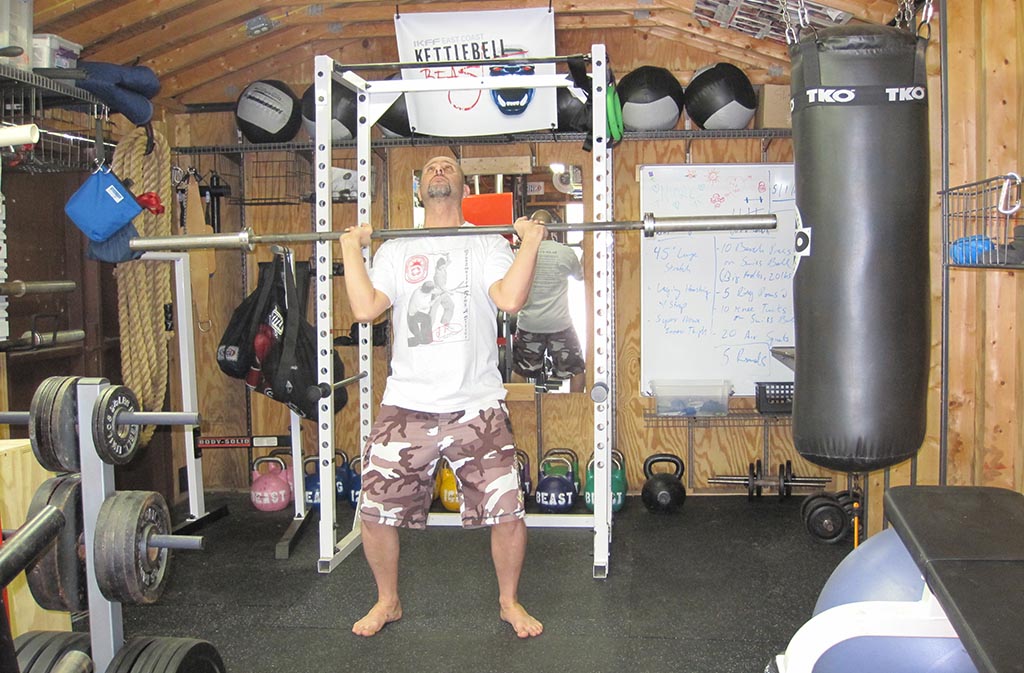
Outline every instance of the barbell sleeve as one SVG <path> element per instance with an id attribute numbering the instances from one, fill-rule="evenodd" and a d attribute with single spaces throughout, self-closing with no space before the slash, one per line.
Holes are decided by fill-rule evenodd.
<path id="1" fill-rule="evenodd" d="M 199 413 L 195 412 L 144 412 L 120 411 L 115 418 L 115 424 L 120 425 L 144 425 L 177 426 L 200 425 L 201 421 Z"/>
<path id="2" fill-rule="evenodd" d="M 332 392 L 341 388 L 349 385 L 368 376 L 368 372 L 364 370 L 358 374 L 348 377 L 337 382 L 332 385 L 327 383 L 322 383 L 310 387 L 310 398 L 314 399 L 318 397 L 322 399 L 330 396 Z"/>
<path id="3" fill-rule="evenodd" d="M 546 225 L 550 232 L 641 231 L 648 237 L 660 233 L 766 230 L 777 228 L 777 217 L 773 214 L 688 216 L 656 218 L 648 214 L 642 220 L 574 223 L 561 223 Z M 134 238 L 129 243 L 130 250 L 139 251 L 152 251 L 206 249 L 238 249 L 252 251 L 256 245 L 329 241 L 339 240 L 344 231 L 267 234 L 255 234 L 252 229 L 234 233 Z M 495 226 L 455 227 L 408 229 L 382 229 L 373 231 L 371 239 L 386 240 L 401 238 L 516 234 L 513 225 Z"/>
<path id="4" fill-rule="evenodd" d="M 78 287 L 75 281 L 28 281 L 14 280 L 0 283 L 0 295 L 4 295 L 14 297 L 20 297 L 31 294 L 66 293 L 75 291 Z"/>
<path id="5" fill-rule="evenodd" d="M 0 588 L 5 587 L 20 573 L 54 540 L 66 523 L 66 518 L 62 511 L 53 505 L 46 505 L 31 519 L 22 526 L 0 549 Z"/>
<path id="6" fill-rule="evenodd" d="M 5 425 L 28 425 L 31 421 L 31 417 L 30 412 L 22 411 L 4 411 L 0 413 L 0 424 Z"/>
<path id="7" fill-rule="evenodd" d="M 155 548 L 181 550 L 203 550 L 205 545 L 205 540 L 204 536 L 161 534 L 151 534 L 147 540 L 147 546 Z"/>

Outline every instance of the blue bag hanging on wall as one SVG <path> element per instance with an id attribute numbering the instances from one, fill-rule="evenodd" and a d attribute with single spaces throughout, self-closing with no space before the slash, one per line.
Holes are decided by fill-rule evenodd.
<path id="1" fill-rule="evenodd" d="M 142 211 L 134 196 L 121 182 L 109 167 L 103 166 L 96 170 L 71 197 L 65 207 L 65 212 L 75 225 L 91 240 L 97 242 L 106 241 Z"/>

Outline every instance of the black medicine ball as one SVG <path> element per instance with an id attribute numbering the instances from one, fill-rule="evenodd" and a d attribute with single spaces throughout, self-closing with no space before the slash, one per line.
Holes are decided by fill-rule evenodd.
<path id="1" fill-rule="evenodd" d="M 655 66 L 642 66 L 621 78 L 616 88 L 622 107 L 622 117 L 623 125 L 626 130 L 646 131 L 671 130 L 676 126 L 684 108 L 684 91 L 678 80 L 667 69 Z"/>
<path id="2" fill-rule="evenodd" d="M 575 87 L 560 87 L 556 90 L 557 112 L 557 130 L 563 132 L 588 132 L 591 127 L 591 108 L 587 103 L 587 93 Z"/>
<path id="3" fill-rule="evenodd" d="M 301 123 L 299 101 L 287 85 L 279 80 L 259 80 L 247 86 L 242 92 L 236 104 L 236 124 L 243 135 L 250 143 L 265 143 L 288 142 L 294 138 Z"/>
<path id="4" fill-rule="evenodd" d="M 403 92 L 379 118 L 377 123 L 384 135 L 390 137 L 411 137 L 413 133 L 410 126 L 405 95 Z M 390 80 L 400 79 L 400 73 L 394 73 L 386 79 Z"/>
<path id="5" fill-rule="evenodd" d="M 700 128 L 712 130 L 745 128 L 755 113 L 757 105 L 757 97 L 751 82 L 740 68 L 728 63 L 719 63 L 696 73 L 686 90 L 685 105 L 687 114 Z"/>
<path id="6" fill-rule="evenodd" d="M 340 83 L 334 82 L 332 88 L 332 118 L 331 127 L 332 141 L 353 139 L 356 130 L 357 102 L 355 92 Z M 301 104 L 302 125 L 310 138 L 315 140 L 315 84 L 309 86 L 303 94 Z"/>

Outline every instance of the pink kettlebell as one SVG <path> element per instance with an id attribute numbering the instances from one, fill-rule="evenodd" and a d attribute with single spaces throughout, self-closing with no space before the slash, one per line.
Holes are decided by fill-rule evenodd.
<path id="1" fill-rule="evenodd" d="M 271 472 L 278 473 L 288 486 L 289 494 L 289 502 L 294 501 L 294 489 L 293 472 L 290 461 L 291 457 L 291 448 L 278 448 L 271 451 L 269 456 L 278 458 L 282 460 L 286 460 L 283 472 L 278 466 L 273 464 L 268 468 Z"/>
<path id="2" fill-rule="evenodd" d="M 286 465 L 279 457 L 264 456 L 253 461 L 252 470 L 251 500 L 256 509 L 263 511 L 278 511 L 288 506 L 289 502 L 289 488 L 283 476 Z M 268 464 L 267 472 L 260 472 L 260 465 Z M 277 466 L 275 470 L 270 466 Z"/>

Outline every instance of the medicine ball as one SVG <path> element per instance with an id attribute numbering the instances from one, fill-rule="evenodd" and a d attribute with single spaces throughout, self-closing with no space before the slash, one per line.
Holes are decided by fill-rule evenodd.
<path id="1" fill-rule="evenodd" d="M 753 116 L 757 106 L 757 98 L 753 86 L 741 69 L 729 63 L 719 63 L 697 72 L 687 88 L 685 96 L 685 109 L 690 118 L 702 129 L 716 130 L 745 128 Z"/>
<path id="2" fill-rule="evenodd" d="M 294 138 L 301 123 L 299 100 L 285 83 L 277 80 L 259 80 L 247 86 L 242 92 L 236 104 L 236 124 L 243 135 L 250 143 L 265 143 L 288 142 Z"/>
<path id="3" fill-rule="evenodd" d="M 655 66 L 641 66 L 623 77 L 618 83 L 616 88 L 622 107 L 622 121 L 625 129 L 643 131 L 670 130 L 675 127 L 684 108 L 684 89 L 668 69 Z"/>
<path id="4" fill-rule="evenodd" d="M 591 108 L 587 103 L 588 94 L 581 89 L 574 87 L 560 87 L 556 90 L 557 112 L 557 130 L 563 132 L 588 132 L 591 127 Z"/>
<path id="5" fill-rule="evenodd" d="M 380 117 L 377 123 L 384 135 L 388 137 L 411 137 L 413 133 L 410 126 L 405 96 L 403 92 Z M 387 78 L 388 80 L 399 79 L 401 73 L 395 73 Z"/>
<path id="6" fill-rule="evenodd" d="M 875 601 L 899 603 L 912 606 L 920 602 L 925 582 L 916 563 L 894 529 L 890 528 L 872 536 L 842 560 L 823 587 L 813 611 L 814 616 L 838 606 Z M 869 669 L 897 673 L 976 673 L 976 669 L 959 639 L 928 636 L 861 635 L 840 642 L 829 648 L 814 664 L 814 671 L 824 673 L 858 673 Z"/>
<path id="7" fill-rule="evenodd" d="M 332 86 L 332 112 L 331 133 L 332 141 L 353 139 L 356 129 L 357 104 L 355 92 L 340 84 L 336 83 Z M 303 94 L 301 104 L 302 125 L 310 138 L 315 140 L 315 85 L 310 85 Z"/>

